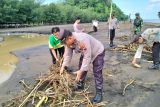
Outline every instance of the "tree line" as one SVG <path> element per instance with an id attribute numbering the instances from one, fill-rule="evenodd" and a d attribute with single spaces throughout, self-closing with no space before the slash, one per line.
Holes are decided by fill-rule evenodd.
<path id="1" fill-rule="evenodd" d="M 35 25 L 54 24 L 60 24 L 73 23 L 78 15 L 81 19 L 82 23 L 85 23 L 90 22 L 94 19 L 96 19 L 100 21 L 106 21 L 109 16 L 110 8 L 110 0 L 63 0 L 57 3 L 45 4 L 43 4 L 42 0 L 0 0 L 0 23 L 1 25 L 8 24 L 20 24 Z M 123 13 L 119 7 L 117 7 L 117 5 L 113 3 L 113 12 L 117 17 L 120 20 L 127 20 L 128 16 Z"/>

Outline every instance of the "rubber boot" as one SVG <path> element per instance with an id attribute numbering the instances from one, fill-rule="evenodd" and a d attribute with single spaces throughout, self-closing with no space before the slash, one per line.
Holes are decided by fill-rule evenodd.
<path id="1" fill-rule="evenodd" d="M 97 90 L 95 97 L 93 97 L 93 99 L 91 101 L 92 104 L 100 103 L 102 100 L 103 99 L 102 90 Z"/>
<path id="2" fill-rule="evenodd" d="M 159 70 L 160 68 L 160 63 L 159 62 L 157 63 L 153 64 L 147 68 L 150 70 Z"/>
<path id="3" fill-rule="evenodd" d="M 113 47 L 113 41 L 110 41 L 110 45 L 108 46 Z"/>

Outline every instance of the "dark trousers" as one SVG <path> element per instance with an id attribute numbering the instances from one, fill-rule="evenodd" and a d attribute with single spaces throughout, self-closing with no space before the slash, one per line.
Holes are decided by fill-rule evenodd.
<path id="1" fill-rule="evenodd" d="M 94 32 L 97 32 L 97 28 L 98 27 L 94 26 L 93 27 Z"/>
<path id="2" fill-rule="evenodd" d="M 160 62 L 160 43 L 158 42 L 154 42 L 153 45 L 152 49 L 152 53 L 153 63 L 155 64 L 159 64 Z"/>
<path id="3" fill-rule="evenodd" d="M 95 83 L 96 87 L 95 85 L 96 91 L 98 90 L 101 90 L 102 92 L 103 86 L 103 78 L 102 71 L 104 63 L 104 61 L 105 51 L 102 52 L 102 53 L 97 56 L 93 62 L 93 72 L 95 80 Z M 83 71 L 82 75 L 81 76 L 81 81 L 83 81 L 84 83 L 87 73 L 87 71 Z M 81 67 L 83 59 L 83 56 L 81 55 L 79 63 L 79 67 Z"/>
<path id="4" fill-rule="evenodd" d="M 64 47 L 60 47 L 62 48 L 55 49 L 56 54 L 56 56 L 58 52 L 59 54 L 59 55 L 62 59 L 64 52 Z M 49 49 L 50 51 L 50 53 L 52 57 L 52 63 L 55 64 L 56 64 L 56 59 L 53 54 L 51 49 Z"/>
<path id="5" fill-rule="evenodd" d="M 113 42 L 115 35 L 115 29 L 110 29 L 110 44 L 113 44 Z"/>

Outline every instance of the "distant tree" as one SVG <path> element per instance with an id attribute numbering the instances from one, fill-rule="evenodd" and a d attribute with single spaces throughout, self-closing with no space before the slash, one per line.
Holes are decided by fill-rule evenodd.
<path id="1" fill-rule="evenodd" d="M 160 12 L 158 12 L 158 15 L 160 19 Z"/>
<path id="2" fill-rule="evenodd" d="M 60 18 L 59 17 L 61 16 L 61 12 L 57 6 L 53 3 L 49 5 L 45 8 L 44 13 L 44 22 L 47 23 L 58 24 L 60 22 Z"/>
<path id="3" fill-rule="evenodd" d="M 0 24 L 11 23 L 30 24 L 51 24 L 72 23 L 74 22 L 76 17 L 79 16 L 81 17 L 81 21 L 85 23 L 86 22 L 90 22 L 94 19 L 96 19 L 100 21 L 106 21 L 106 20 L 109 16 L 110 11 L 110 7 L 112 0 L 59 0 L 59 2 L 50 4 L 49 5 L 43 4 L 45 0 L 0 0 Z M 126 15 L 122 12 L 120 8 L 118 8 L 116 4 L 112 3 L 113 5 L 113 9 L 118 19 L 122 20 L 126 20 Z"/>
<path id="4" fill-rule="evenodd" d="M 18 0 L 1 0 L 0 3 L 0 22 L 3 23 L 9 23 L 17 21 L 15 19 L 17 14 L 15 13 L 19 10 L 17 10 L 17 6 Z"/>
<path id="5" fill-rule="evenodd" d="M 17 18 L 19 19 L 19 23 L 26 23 L 31 24 L 29 23 L 34 23 L 34 19 L 33 21 L 34 17 L 34 10 L 40 6 L 35 0 L 23 0 L 19 1 L 18 7 Z"/>
<path id="6" fill-rule="evenodd" d="M 110 5 L 112 1 L 113 0 L 102 0 L 108 8 L 109 5 L 110 7 Z"/>
<path id="7" fill-rule="evenodd" d="M 45 6 L 40 6 L 39 8 L 35 8 L 33 11 L 33 20 L 32 18 L 33 23 L 38 24 L 43 24 L 44 18 L 44 12 Z"/>

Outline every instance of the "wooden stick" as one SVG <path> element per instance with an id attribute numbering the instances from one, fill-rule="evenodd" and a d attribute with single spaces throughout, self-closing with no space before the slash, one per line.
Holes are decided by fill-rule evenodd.
<path id="1" fill-rule="evenodd" d="M 84 96 L 90 104 L 92 106 L 90 107 L 94 107 L 89 98 L 83 93 Z"/>
<path id="2" fill-rule="evenodd" d="M 64 107 L 65 107 L 65 99 L 64 99 L 63 103 L 64 101 L 63 106 Z"/>
<path id="3" fill-rule="evenodd" d="M 36 107 L 40 107 L 41 105 L 45 100 L 46 99 L 47 99 L 49 98 L 45 95 L 44 95 L 41 100 L 37 103 Z M 52 90 L 52 87 L 51 87 L 45 90 L 47 91 L 44 92 L 49 92 L 51 88 Z"/>
<path id="4" fill-rule="evenodd" d="M 32 89 L 26 84 L 24 80 L 20 80 L 19 83 L 23 84 L 24 88 L 26 88 L 30 90 Z"/>
<path id="5" fill-rule="evenodd" d="M 78 102 L 83 102 L 80 100 L 67 100 L 69 101 L 64 101 L 57 104 L 55 104 L 55 106 L 60 105 L 65 103 Z"/>
<path id="6" fill-rule="evenodd" d="M 108 26 L 109 24 L 108 29 L 109 31 L 108 32 L 109 40 L 110 38 L 110 29 L 109 28 L 111 21 L 112 9 L 112 3 L 111 1 L 110 13 L 109 22 Z"/>
<path id="7" fill-rule="evenodd" d="M 31 96 L 33 93 L 39 86 L 42 82 L 41 80 L 30 93 L 25 99 L 19 106 L 19 107 L 23 107 L 24 105 Z"/>
<path id="8" fill-rule="evenodd" d="M 132 80 L 124 87 L 122 95 L 124 96 L 125 95 L 125 91 L 128 86 L 132 84 L 135 80 Z"/>

